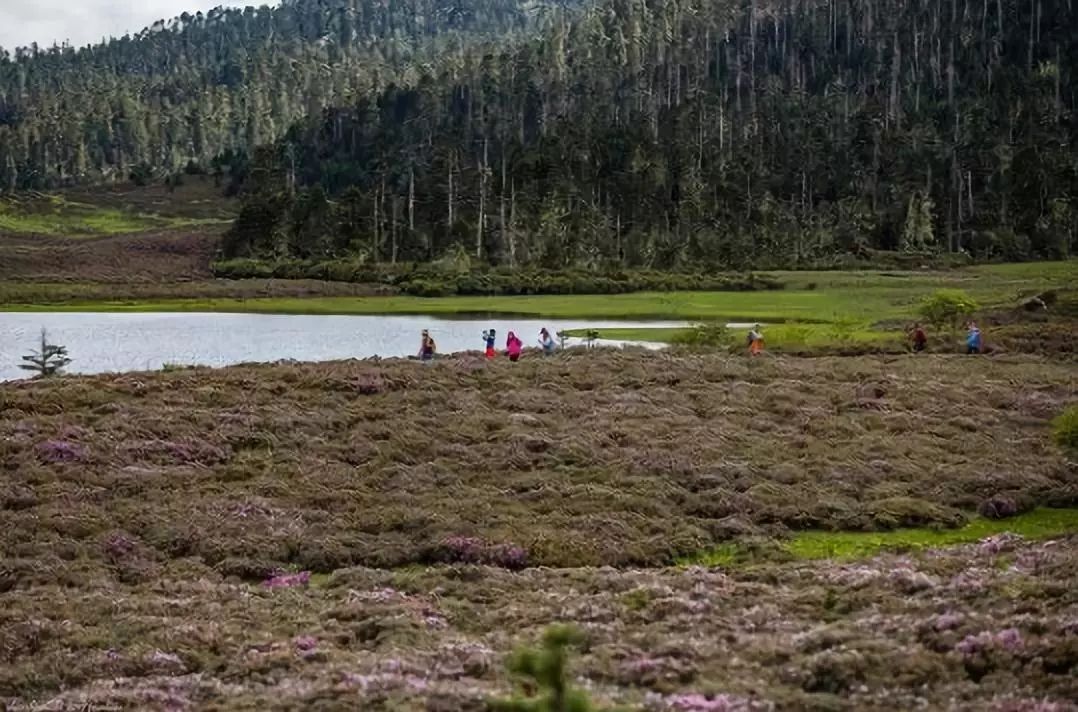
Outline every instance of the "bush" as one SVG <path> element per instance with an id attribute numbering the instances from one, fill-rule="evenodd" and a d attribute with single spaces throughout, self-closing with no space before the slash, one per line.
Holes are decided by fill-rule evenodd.
<path id="1" fill-rule="evenodd" d="M 944 289 L 936 292 L 923 300 L 918 310 L 923 319 L 938 328 L 948 325 L 956 329 L 963 320 L 975 312 L 979 307 L 976 301 L 962 290 Z"/>
<path id="2" fill-rule="evenodd" d="M 583 635 L 575 628 L 564 626 L 554 626 L 544 633 L 541 649 L 526 648 L 517 652 L 509 662 L 509 671 L 522 680 L 523 694 L 509 699 L 493 700 L 490 709 L 500 712 L 589 712 L 596 709 L 586 693 L 572 688 L 567 664 L 569 648 L 578 646 L 584 643 Z"/>
<path id="3" fill-rule="evenodd" d="M 1052 421 L 1053 437 L 1058 446 L 1078 453 L 1078 405 L 1068 408 Z"/>
<path id="4" fill-rule="evenodd" d="M 584 294 L 618 294 L 645 291 L 745 291 L 782 289 L 786 285 L 773 278 L 749 274 L 745 276 L 658 272 L 649 270 L 598 272 L 574 270 L 562 271 L 542 270 L 466 269 L 448 268 L 445 263 L 413 264 L 368 264 L 360 260 L 345 259 L 316 262 L 285 260 L 270 262 L 248 259 L 233 259 L 213 263 L 214 276 L 230 279 L 275 277 L 281 279 L 314 279 L 393 286 L 406 294 L 425 297 L 459 295 L 464 296 Z"/>
<path id="5" fill-rule="evenodd" d="M 698 347 L 719 347 L 726 346 L 729 341 L 729 329 L 722 323 L 707 323 L 705 324 L 698 324 L 688 329 L 676 333 L 671 339 L 671 343 L 679 345 Z"/>

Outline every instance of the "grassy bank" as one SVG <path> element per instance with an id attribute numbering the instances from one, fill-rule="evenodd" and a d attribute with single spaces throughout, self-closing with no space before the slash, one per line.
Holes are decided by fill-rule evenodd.
<path id="1" fill-rule="evenodd" d="M 0 503 L 5 525 L 0 532 L 0 703 L 12 706 L 256 709 L 482 710 L 512 685 L 503 663 L 517 644 L 534 641 L 551 621 L 575 620 L 588 639 L 571 670 L 597 701 L 653 712 L 722 709 L 883 709 L 964 705 L 971 709 L 1032 709 L 1033 700 L 1061 703 L 1078 695 L 1072 594 L 1078 587 L 1074 510 L 1039 509 L 1076 506 L 1073 464 L 1049 440 L 1049 419 L 1078 397 L 1072 366 L 1026 357 L 991 359 L 909 358 L 747 359 L 595 350 L 512 363 L 460 356 L 426 367 L 407 361 L 252 366 L 13 383 L 0 386 Z M 753 566 L 662 568 L 686 557 L 727 547 L 748 554 Z M 999 531 L 1018 531 L 1029 539 L 976 540 Z M 986 520 L 976 512 L 1020 513 L 1011 519 Z M 1034 543 L 1047 536 L 1070 536 L 1069 543 Z"/>
<path id="2" fill-rule="evenodd" d="M 288 296 L 252 298 L 157 298 L 131 293 L 121 285 L 65 285 L 50 297 L 49 290 L 38 285 L 9 283 L 0 287 L 0 308 L 12 311 L 53 310 L 80 311 L 200 311 L 332 314 L 424 314 L 491 313 L 542 316 L 552 318 L 603 318 L 712 320 L 819 323 L 852 322 L 862 329 L 880 321 L 908 319 L 923 297 L 942 287 L 964 289 L 986 306 L 1012 304 L 1022 295 L 1078 283 L 1078 261 L 1067 262 L 988 266 L 936 273 L 774 273 L 774 277 L 788 286 L 782 291 L 644 293 L 604 295 L 427 298 L 396 296 L 362 299 L 312 295 L 299 300 Z M 243 281 L 231 282 L 239 294 L 247 295 Z M 174 294 L 183 295 L 184 285 L 177 285 Z M 199 295 L 198 283 L 186 288 Z"/>

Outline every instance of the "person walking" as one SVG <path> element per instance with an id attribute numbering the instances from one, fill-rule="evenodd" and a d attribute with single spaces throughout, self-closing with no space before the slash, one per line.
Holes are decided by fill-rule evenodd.
<path id="1" fill-rule="evenodd" d="M 763 350 L 763 337 L 760 324 L 755 324 L 753 328 L 749 331 L 748 337 L 749 351 L 751 356 L 758 356 L 762 354 Z"/>
<path id="2" fill-rule="evenodd" d="M 967 351 L 967 355 L 980 354 L 983 349 L 983 341 L 981 331 L 973 321 L 969 322 L 966 343 Z"/>
<path id="3" fill-rule="evenodd" d="M 496 355 L 495 347 L 496 341 L 496 330 L 492 329 L 483 332 L 483 337 L 485 344 L 485 357 L 488 359 L 494 359 Z"/>
<path id="4" fill-rule="evenodd" d="M 429 330 L 423 329 L 421 337 L 421 346 L 418 355 L 419 359 L 427 364 L 432 363 L 436 353 L 436 345 L 434 340 L 430 335 Z"/>
<path id="5" fill-rule="evenodd" d="M 539 335 L 539 343 L 543 352 L 543 354 L 548 356 L 553 354 L 556 348 L 556 343 L 549 331 L 546 328 L 542 328 Z"/>
<path id="6" fill-rule="evenodd" d="M 912 344 L 913 352 L 918 353 L 922 352 L 926 349 L 927 341 L 927 337 L 925 331 L 920 323 L 916 323 L 910 333 L 910 339 Z"/>
<path id="7" fill-rule="evenodd" d="M 516 336 L 514 332 L 510 331 L 507 338 L 506 352 L 511 362 L 517 362 L 519 359 L 522 351 L 523 345 L 522 341 Z"/>

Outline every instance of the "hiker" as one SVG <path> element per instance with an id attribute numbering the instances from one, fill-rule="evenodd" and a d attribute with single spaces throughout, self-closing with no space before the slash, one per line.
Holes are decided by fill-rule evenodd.
<path id="1" fill-rule="evenodd" d="M 981 332 L 975 323 L 971 321 L 968 326 L 968 330 L 966 342 L 967 351 L 967 355 L 978 354 L 982 352 L 983 345 Z"/>
<path id="2" fill-rule="evenodd" d="M 485 357 L 488 359 L 494 359 L 496 355 L 495 347 L 496 339 L 496 330 L 492 329 L 483 332 L 483 337 L 485 344 Z"/>
<path id="3" fill-rule="evenodd" d="M 760 324 L 755 324 L 753 328 L 749 331 L 747 339 L 749 346 L 750 354 L 753 356 L 759 356 L 763 350 L 763 338 Z"/>
<path id="4" fill-rule="evenodd" d="M 436 345 L 428 330 L 423 329 L 421 339 L 421 346 L 418 355 L 420 360 L 428 364 L 432 362 L 436 353 Z"/>
<path id="5" fill-rule="evenodd" d="M 511 362 L 517 362 L 521 354 L 523 343 L 511 330 L 508 334 L 507 341 L 506 352 Z"/>
<path id="6" fill-rule="evenodd" d="M 545 328 L 542 328 L 539 335 L 539 343 L 544 355 L 549 355 L 553 354 L 556 348 L 556 343 L 549 331 Z"/>
<path id="7" fill-rule="evenodd" d="M 923 352 L 925 350 L 927 342 L 927 337 L 925 332 L 920 323 L 916 323 L 913 328 L 910 334 L 910 338 L 912 343 L 913 351 L 917 353 Z"/>

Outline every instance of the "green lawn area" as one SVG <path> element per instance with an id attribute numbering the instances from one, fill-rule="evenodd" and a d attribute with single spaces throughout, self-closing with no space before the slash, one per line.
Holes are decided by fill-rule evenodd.
<path id="1" fill-rule="evenodd" d="M 57 195 L 42 195 L 27 199 L 13 200 L 0 200 L 0 233 L 74 237 L 88 237 L 124 234 L 156 229 L 184 227 L 221 223 L 215 219 L 195 219 L 187 217 L 170 217 L 115 208 L 97 206 L 69 200 Z"/>
<path id="2" fill-rule="evenodd" d="M 915 551 L 976 542 L 992 535 L 1011 533 L 1033 540 L 1042 540 L 1078 532 L 1078 509 L 1059 509 L 1042 508 L 1007 519 L 974 518 L 962 527 L 953 529 L 921 528 L 898 529 L 884 532 L 838 532 L 812 531 L 800 532 L 779 543 L 780 552 L 800 560 L 831 559 L 845 561 L 867 558 L 885 551 Z M 680 562 L 689 565 L 728 566 L 752 561 L 753 553 L 734 543 L 729 543 Z"/>

